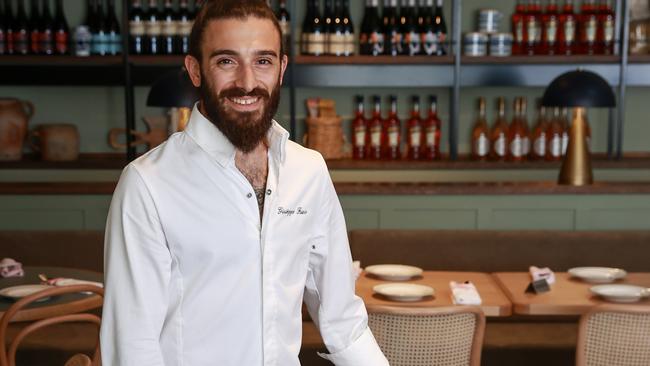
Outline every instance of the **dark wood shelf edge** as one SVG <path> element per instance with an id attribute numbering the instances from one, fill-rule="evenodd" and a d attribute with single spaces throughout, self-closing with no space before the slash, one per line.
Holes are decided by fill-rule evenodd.
<path id="1" fill-rule="evenodd" d="M 636 55 L 630 55 L 628 61 L 630 63 L 650 63 L 650 54 L 640 54 Z"/>
<path id="2" fill-rule="evenodd" d="M 122 169 L 127 164 L 126 153 L 81 153 L 78 160 L 57 162 L 51 161 L 43 161 L 35 154 L 25 154 L 22 160 L 18 161 L 0 161 L 0 170 L 7 169 L 13 169 L 24 170 L 29 169 L 44 170 L 51 169 L 55 170 L 59 169 L 64 170 L 68 169 L 73 170 L 78 170 L 95 169 L 99 170 L 112 169 Z"/>
<path id="3" fill-rule="evenodd" d="M 122 65 L 122 55 L 110 56 L 91 56 L 85 57 L 69 55 L 55 55 L 49 56 L 27 55 L 23 56 L 19 55 L 4 55 L 0 57 L 0 66 L 31 66 L 42 67 L 73 66 L 92 66 L 105 67 L 109 66 L 118 67 Z"/>
<path id="4" fill-rule="evenodd" d="M 505 57 L 485 56 L 476 57 L 466 56 L 461 56 L 461 64 L 516 64 L 527 65 L 538 64 L 547 65 L 556 64 L 560 65 L 565 64 L 616 64 L 621 61 L 621 57 L 617 55 L 574 55 L 570 56 L 550 55 L 540 55 L 526 56 L 523 55 L 519 56 L 509 56 Z"/>

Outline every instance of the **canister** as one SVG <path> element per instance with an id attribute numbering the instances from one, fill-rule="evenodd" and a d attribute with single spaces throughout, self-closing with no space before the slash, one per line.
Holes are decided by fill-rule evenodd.
<path id="1" fill-rule="evenodd" d="M 485 33 L 494 33 L 499 32 L 500 23 L 503 16 L 498 10 L 494 9 L 479 9 L 479 31 Z"/>
<path id="2" fill-rule="evenodd" d="M 512 52 L 513 35 L 510 33 L 494 33 L 490 34 L 489 41 L 489 54 L 492 56 L 496 56 L 500 57 L 511 56 Z"/>
<path id="3" fill-rule="evenodd" d="M 479 32 L 469 32 L 464 35 L 464 54 L 467 56 L 485 56 L 487 53 L 487 46 L 488 38 L 487 34 Z"/>

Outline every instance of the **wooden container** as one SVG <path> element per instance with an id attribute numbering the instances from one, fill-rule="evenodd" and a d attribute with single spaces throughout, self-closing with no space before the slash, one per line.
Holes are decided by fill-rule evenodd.
<path id="1" fill-rule="evenodd" d="M 309 148 L 319 151 L 325 159 L 339 159 L 343 157 L 344 137 L 341 124 L 343 120 L 337 116 L 335 117 L 308 117 L 306 120 L 308 129 L 305 138 L 305 145 Z"/>

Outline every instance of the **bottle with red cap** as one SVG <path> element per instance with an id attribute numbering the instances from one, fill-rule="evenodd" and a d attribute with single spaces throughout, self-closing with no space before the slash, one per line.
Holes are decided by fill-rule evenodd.
<path id="1" fill-rule="evenodd" d="M 411 160 L 417 160 L 422 159 L 423 145 L 423 137 L 424 137 L 421 118 L 420 117 L 420 100 L 419 96 L 413 96 L 412 99 L 411 116 L 407 123 L 407 158 Z"/>
<path id="2" fill-rule="evenodd" d="M 364 115 L 364 98 L 360 95 L 355 96 L 356 108 L 355 117 L 352 123 L 352 135 L 353 155 L 353 159 L 366 159 L 367 141 L 367 122 Z"/>
<path id="3" fill-rule="evenodd" d="M 557 54 L 562 55 L 567 55 L 576 54 L 578 50 L 576 49 L 577 41 L 576 33 L 577 31 L 577 17 L 574 10 L 573 0 L 565 0 L 565 2 L 561 13 L 559 16 L 559 27 L 557 43 Z"/>
<path id="4" fill-rule="evenodd" d="M 390 108 L 388 116 L 384 122 L 383 136 L 384 148 L 384 158 L 387 160 L 396 160 L 401 158 L 401 123 L 398 117 L 397 104 L 397 97 L 394 95 L 390 95 L 389 98 L 390 104 Z"/>

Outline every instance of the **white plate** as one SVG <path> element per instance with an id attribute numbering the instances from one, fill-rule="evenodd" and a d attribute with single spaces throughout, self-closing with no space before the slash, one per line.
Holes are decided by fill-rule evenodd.
<path id="1" fill-rule="evenodd" d="M 639 286 L 623 284 L 612 284 L 608 285 L 601 285 L 590 287 L 591 292 L 604 298 L 609 301 L 626 303 L 639 301 L 642 298 L 650 296 L 650 288 L 647 288 Z"/>
<path id="2" fill-rule="evenodd" d="M 601 267 L 576 267 L 568 270 L 568 272 L 571 276 L 579 278 L 587 282 L 596 283 L 610 283 L 623 278 L 628 274 L 625 270 L 617 268 Z"/>
<path id="3" fill-rule="evenodd" d="M 412 266 L 395 264 L 384 264 L 380 265 L 372 265 L 365 268 L 366 272 L 382 279 L 393 281 L 399 281 L 408 280 L 414 277 L 422 275 L 423 271 L 421 268 Z"/>
<path id="4" fill-rule="evenodd" d="M 44 285 L 19 285 L 0 289 L 0 296 L 1 296 L 17 300 L 43 290 L 47 289 L 52 288 L 52 286 Z M 42 298 L 37 301 L 43 301 L 49 298 Z"/>
<path id="5" fill-rule="evenodd" d="M 429 296 L 433 296 L 435 292 L 433 288 L 428 286 L 415 284 L 388 283 L 374 286 L 372 290 L 376 293 L 384 296 L 391 300 L 398 301 L 417 301 Z"/>
<path id="6" fill-rule="evenodd" d="M 103 287 L 103 284 L 99 282 L 82 280 L 70 278 L 63 278 L 58 280 L 57 280 L 55 284 L 57 286 L 62 286 L 83 285 L 91 285 L 99 287 Z"/>

